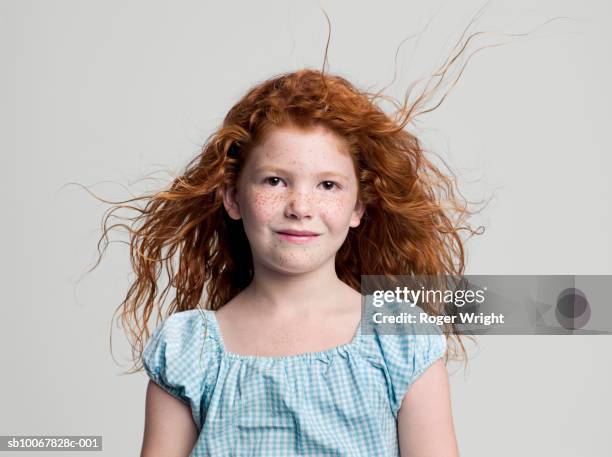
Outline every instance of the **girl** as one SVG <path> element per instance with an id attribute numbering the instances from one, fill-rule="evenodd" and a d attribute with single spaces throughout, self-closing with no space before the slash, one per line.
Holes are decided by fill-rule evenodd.
<path id="1" fill-rule="evenodd" d="M 453 182 L 427 159 L 418 139 L 405 128 L 423 109 L 461 52 L 457 52 L 428 82 L 422 94 L 412 103 L 405 102 L 392 117 L 376 105 L 381 95 L 360 91 L 344 78 L 309 69 L 277 76 L 254 87 L 229 111 L 221 127 L 167 190 L 137 198 L 149 201 L 144 209 L 119 204 L 141 212 L 130 229 L 132 265 L 138 275 L 121 306 L 122 316 L 136 342 L 136 360 L 141 361 L 149 377 L 142 457 L 199 456 L 458 456 L 445 363 L 448 359 L 447 340 L 464 347 L 453 328 L 421 334 L 409 331 L 400 335 L 361 334 L 361 274 L 461 275 L 464 268 L 464 253 L 459 231 L 470 227 L 460 225 L 468 211 L 456 201 Z M 159 319 L 163 318 L 156 299 L 160 269 L 165 266 L 169 281 L 160 298 L 172 287 L 177 291 L 168 315 L 149 336 L 147 325 L 155 308 Z"/>

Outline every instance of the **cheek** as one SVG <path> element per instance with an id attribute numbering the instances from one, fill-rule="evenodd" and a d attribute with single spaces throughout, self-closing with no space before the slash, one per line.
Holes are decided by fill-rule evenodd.
<path id="1" fill-rule="evenodd" d="M 273 219 L 283 207 L 283 196 L 277 193 L 263 190 L 249 190 L 245 196 L 243 208 L 247 208 L 247 216 L 250 219 L 263 222 Z"/>
<path id="2" fill-rule="evenodd" d="M 353 199 L 349 196 L 343 195 L 337 196 L 330 196 L 321 202 L 321 216 L 326 220 L 329 225 L 339 228 L 342 228 L 349 223 L 354 205 Z"/>

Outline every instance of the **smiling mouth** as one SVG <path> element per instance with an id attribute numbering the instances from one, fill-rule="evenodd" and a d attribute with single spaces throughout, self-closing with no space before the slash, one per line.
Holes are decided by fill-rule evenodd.
<path id="1" fill-rule="evenodd" d="M 303 234 L 295 233 L 291 233 L 279 231 L 280 232 L 276 232 L 279 236 L 283 240 L 295 243 L 302 243 L 311 241 L 317 238 L 320 234 L 313 234 L 315 233 L 309 234 L 310 233 Z"/>

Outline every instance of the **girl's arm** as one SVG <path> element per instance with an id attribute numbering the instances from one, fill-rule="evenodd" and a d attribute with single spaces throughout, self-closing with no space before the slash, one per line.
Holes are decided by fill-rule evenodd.
<path id="1" fill-rule="evenodd" d="M 450 391 L 447 372 L 443 360 L 439 359 L 420 376 L 408 390 L 404 397 L 397 416 L 398 426 L 398 437 L 401 457 L 458 457 L 459 453 L 454 430 L 451 410 Z"/>
<path id="2" fill-rule="evenodd" d="M 196 426 L 193 420 L 189 406 L 185 404 L 165 391 L 154 382 L 150 380 L 147 388 L 145 414 L 145 425 L 142 449 L 140 457 L 188 457 L 194 446 L 198 435 Z"/>

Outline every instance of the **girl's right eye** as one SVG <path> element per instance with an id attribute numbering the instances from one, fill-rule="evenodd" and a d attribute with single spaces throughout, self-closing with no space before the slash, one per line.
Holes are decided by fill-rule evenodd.
<path id="1" fill-rule="evenodd" d="M 265 182 L 273 186 L 275 186 L 282 180 L 278 177 L 268 177 L 264 179 L 264 183 Z"/>

